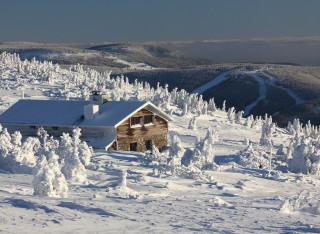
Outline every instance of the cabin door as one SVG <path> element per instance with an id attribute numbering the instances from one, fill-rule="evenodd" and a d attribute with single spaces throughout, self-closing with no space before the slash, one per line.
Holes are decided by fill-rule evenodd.
<path id="1" fill-rule="evenodd" d="M 130 151 L 137 151 L 137 142 L 132 142 L 134 143 L 130 143 Z"/>
<path id="2" fill-rule="evenodd" d="M 152 141 L 150 140 L 146 140 L 145 143 L 145 149 L 146 151 L 151 150 L 152 150 Z"/>

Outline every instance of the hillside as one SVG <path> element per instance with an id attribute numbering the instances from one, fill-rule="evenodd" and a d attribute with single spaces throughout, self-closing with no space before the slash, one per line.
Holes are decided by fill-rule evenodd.
<path id="1" fill-rule="evenodd" d="M 313 124 L 320 125 L 319 111 L 318 113 L 320 95 L 318 91 L 320 88 L 320 68 L 314 67 L 304 67 L 288 65 L 258 64 L 219 64 L 215 65 L 195 67 L 182 69 L 138 71 L 124 73 L 132 82 L 136 79 L 139 81 L 147 81 L 155 88 L 158 82 L 162 85 L 168 84 L 170 89 L 177 87 L 187 91 L 202 94 L 204 99 L 207 100 L 214 98 L 217 105 L 222 106 L 223 101 L 226 100 L 227 108 L 234 107 L 239 110 L 244 110 L 246 116 L 252 114 L 256 116 L 263 115 L 266 113 L 273 116 L 276 122 L 281 126 L 286 126 L 288 121 L 293 121 L 293 118 L 299 118 L 303 123 L 307 123 L 309 119 Z"/>
<path id="2" fill-rule="evenodd" d="M 161 86 L 155 90 L 142 83 L 131 83 L 125 78 L 112 78 L 109 73 L 102 74 L 92 70 L 85 70 L 79 65 L 67 70 L 51 63 L 21 61 L 16 55 L 0 54 L 0 103 L 2 112 L 20 98 L 23 90 L 26 99 L 86 99 L 90 90 L 103 88 L 107 90 L 110 100 L 150 100 L 172 116 L 173 120 L 169 126 L 169 132 L 171 151 L 161 153 L 162 157 L 175 158 L 180 164 L 173 166 L 169 164 L 170 170 L 159 172 L 159 162 L 151 160 L 150 156 L 134 152 L 107 151 L 95 150 L 91 158 L 91 166 L 84 169 L 88 179 L 83 183 L 68 181 L 69 192 L 67 197 L 33 196 L 33 168 L 28 160 L 12 157 L 9 162 L 16 161 L 15 166 L 11 172 L 0 163 L 0 206 L 2 211 L 0 215 L 0 231 L 5 233 L 50 232 L 68 233 L 73 232 L 135 232 L 170 233 L 175 232 L 186 233 L 203 232 L 214 233 L 320 233 L 319 221 L 320 209 L 319 192 L 320 180 L 319 131 L 313 126 L 309 125 L 303 128 L 296 120 L 289 129 L 277 128 L 269 117 L 252 119 L 240 117 L 239 112 L 214 108 L 212 101 L 208 104 L 194 94 L 190 95 L 183 91 L 169 91 Z M 3 130 L 0 130 L 0 159 L 5 161 L 8 134 Z M 189 123 L 192 118 L 196 118 L 196 123 L 191 130 Z M 220 76 L 219 82 L 209 83 L 213 85 L 225 81 L 225 76 Z M 58 152 L 56 146 L 52 146 L 52 152 Z M 124 180 L 123 171 L 128 172 Z"/>
<path id="3" fill-rule="evenodd" d="M 190 56 L 175 50 L 153 44 L 134 44 L 130 43 L 120 44 L 114 44 L 98 45 L 87 48 L 83 45 L 46 44 L 23 42 L 13 42 L 9 43 L 0 43 L 0 53 L 3 52 L 15 53 L 19 54 L 20 58 L 30 60 L 34 58 L 40 61 L 44 61 L 45 60 L 67 66 L 79 63 L 85 65 L 83 66 L 94 68 L 101 71 L 109 70 L 111 69 L 116 72 L 124 72 L 134 70 L 148 70 L 161 67 L 164 68 L 175 68 L 208 64 L 212 64 L 211 61 Z"/>
<path id="4" fill-rule="evenodd" d="M 158 82 L 163 86 L 167 83 L 170 91 L 176 88 L 183 89 L 190 93 L 202 90 L 201 94 L 206 101 L 213 97 L 219 107 L 225 99 L 228 108 L 234 107 L 239 110 L 244 110 L 246 116 L 251 114 L 258 116 L 267 113 L 273 116 L 275 121 L 281 126 L 286 126 L 288 121 L 293 121 L 294 118 L 299 118 L 304 124 L 310 120 L 313 124 L 320 125 L 319 106 L 320 95 L 318 91 L 320 87 L 320 69 L 316 67 L 306 67 L 290 65 L 272 64 L 212 64 L 212 62 L 187 55 L 175 50 L 164 47 L 159 44 L 141 43 L 142 44 L 127 43 L 107 44 L 91 46 L 87 49 L 78 45 L 23 43 L 0 43 L 0 51 L 17 52 L 21 58 L 30 60 L 34 57 L 40 61 L 48 60 L 60 64 L 65 68 L 69 68 L 71 64 L 83 64 L 84 68 L 93 68 L 101 72 L 112 70 L 115 76 L 125 75 L 132 83 L 136 78 L 139 82 L 146 81 L 156 89 Z M 225 78 L 218 82 L 223 72 L 227 72 Z"/>
<path id="5" fill-rule="evenodd" d="M 193 66 L 202 65 L 212 64 L 212 61 L 194 57 L 170 48 L 165 47 L 155 44 L 150 44 L 146 43 L 142 44 L 124 43 L 118 43 L 116 44 L 99 45 L 89 48 L 90 50 L 101 51 L 113 54 L 123 60 L 130 62 L 142 63 L 147 64 L 153 67 L 160 68 L 176 68 Z"/>

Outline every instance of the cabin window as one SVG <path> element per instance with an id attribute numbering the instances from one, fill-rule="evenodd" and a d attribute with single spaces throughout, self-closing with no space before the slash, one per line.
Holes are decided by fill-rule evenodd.
<path id="1" fill-rule="evenodd" d="M 142 126 L 142 117 L 131 117 L 130 123 L 131 127 Z"/>
<path id="2" fill-rule="evenodd" d="M 154 124 L 154 116 L 152 115 L 145 115 L 144 118 L 144 125 L 147 125 Z"/>
<path id="3" fill-rule="evenodd" d="M 57 126 L 53 126 L 51 129 L 55 131 L 57 131 L 59 128 Z"/>
<path id="4" fill-rule="evenodd" d="M 152 150 L 152 140 L 146 140 L 145 143 L 145 149 L 146 151 L 151 150 Z"/>
<path id="5" fill-rule="evenodd" d="M 137 151 L 137 142 L 132 142 L 134 143 L 130 143 L 130 151 Z"/>

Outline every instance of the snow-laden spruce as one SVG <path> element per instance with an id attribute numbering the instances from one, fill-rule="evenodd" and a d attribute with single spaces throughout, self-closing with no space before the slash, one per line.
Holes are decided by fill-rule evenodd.
<path id="1" fill-rule="evenodd" d="M 320 175 L 320 150 L 317 146 L 316 142 L 315 142 L 309 137 L 300 137 L 296 136 L 292 141 L 289 148 L 287 157 L 288 161 L 288 168 L 291 172 L 298 173 L 309 174 Z"/>
<path id="2" fill-rule="evenodd" d="M 272 140 L 272 134 L 274 133 L 275 129 L 275 125 L 272 121 L 272 117 L 270 115 L 269 119 L 266 114 L 265 119 L 264 123 L 263 121 L 261 136 L 260 140 L 260 144 L 265 145 L 270 145 Z"/>
<path id="3" fill-rule="evenodd" d="M 179 174 L 179 170 L 181 169 L 181 161 L 184 155 L 185 151 L 184 147 L 182 145 L 181 141 L 177 135 L 173 136 L 171 145 L 170 150 L 168 166 L 169 166 L 172 175 L 176 175 Z"/>
<path id="4" fill-rule="evenodd" d="M 196 130 L 197 128 L 197 124 L 196 117 L 192 117 L 189 123 L 189 125 L 188 129 L 192 130 Z"/>
<path id="5" fill-rule="evenodd" d="M 62 171 L 66 178 L 66 179 L 70 180 L 74 182 L 82 183 L 86 182 L 86 171 L 84 166 L 79 159 L 78 148 L 79 147 L 75 146 L 72 154 L 69 155 L 64 161 L 64 166 L 62 167 Z"/>
<path id="6" fill-rule="evenodd" d="M 32 168 L 36 163 L 36 159 L 35 155 L 39 149 L 40 145 L 39 141 L 35 138 L 29 137 L 24 141 L 22 141 L 22 136 L 20 132 L 14 132 L 13 134 L 9 134 L 6 128 L 1 127 L 0 138 L 0 161 L 1 169 L 4 169 L 14 173 L 28 168 Z"/>
<path id="7" fill-rule="evenodd" d="M 269 167 L 269 163 L 267 159 L 260 155 L 260 153 L 255 150 L 251 142 L 244 150 L 239 153 L 239 164 L 245 167 L 252 168 L 256 168 L 254 169 L 261 168 L 267 168 Z"/>
<path id="8" fill-rule="evenodd" d="M 213 145 L 219 140 L 218 133 L 216 129 L 212 129 L 209 127 L 207 131 L 206 137 L 202 140 L 199 140 L 196 144 L 194 149 L 192 153 L 188 153 L 192 155 L 187 158 L 187 157 L 184 158 L 185 164 L 194 166 L 201 170 L 209 169 L 211 170 L 215 170 L 219 167 L 214 162 L 214 149 Z"/>
<path id="9" fill-rule="evenodd" d="M 37 163 L 34 169 L 34 178 L 33 183 L 34 191 L 34 195 L 42 196 L 55 197 L 67 197 L 68 193 L 68 185 L 64 176 L 61 172 L 60 167 L 58 163 L 58 156 L 52 151 L 48 152 L 45 152 L 49 154 L 47 155 L 44 154 L 39 156 Z M 48 162 L 47 160 L 48 157 Z"/>
<path id="10" fill-rule="evenodd" d="M 160 165 L 168 164 L 167 163 L 167 159 L 168 155 L 165 154 L 167 153 L 160 153 L 159 149 L 153 144 L 152 145 L 151 150 L 146 151 L 141 157 L 140 160 L 144 165 L 153 166 L 156 168 Z"/>

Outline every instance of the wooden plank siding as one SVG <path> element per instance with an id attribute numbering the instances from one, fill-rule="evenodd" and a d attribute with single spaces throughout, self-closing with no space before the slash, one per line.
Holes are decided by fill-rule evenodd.
<path id="1" fill-rule="evenodd" d="M 156 115 L 154 119 L 154 124 L 145 126 L 137 127 L 130 127 L 130 118 L 133 117 L 142 117 L 146 115 L 154 115 L 153 113 L 145 109 L 142 109 L 124 121 L 116 128 L 117 146 L 118 150 L 123 150 L 125 151 L 130 150 L 130 143 L 137 142 L 138 144 L 137 151 L 144 152 L 144 145 L 145 141 L 150 140 L 160 149 L 167 145 L 168 123 L 166 120 Z"/>

